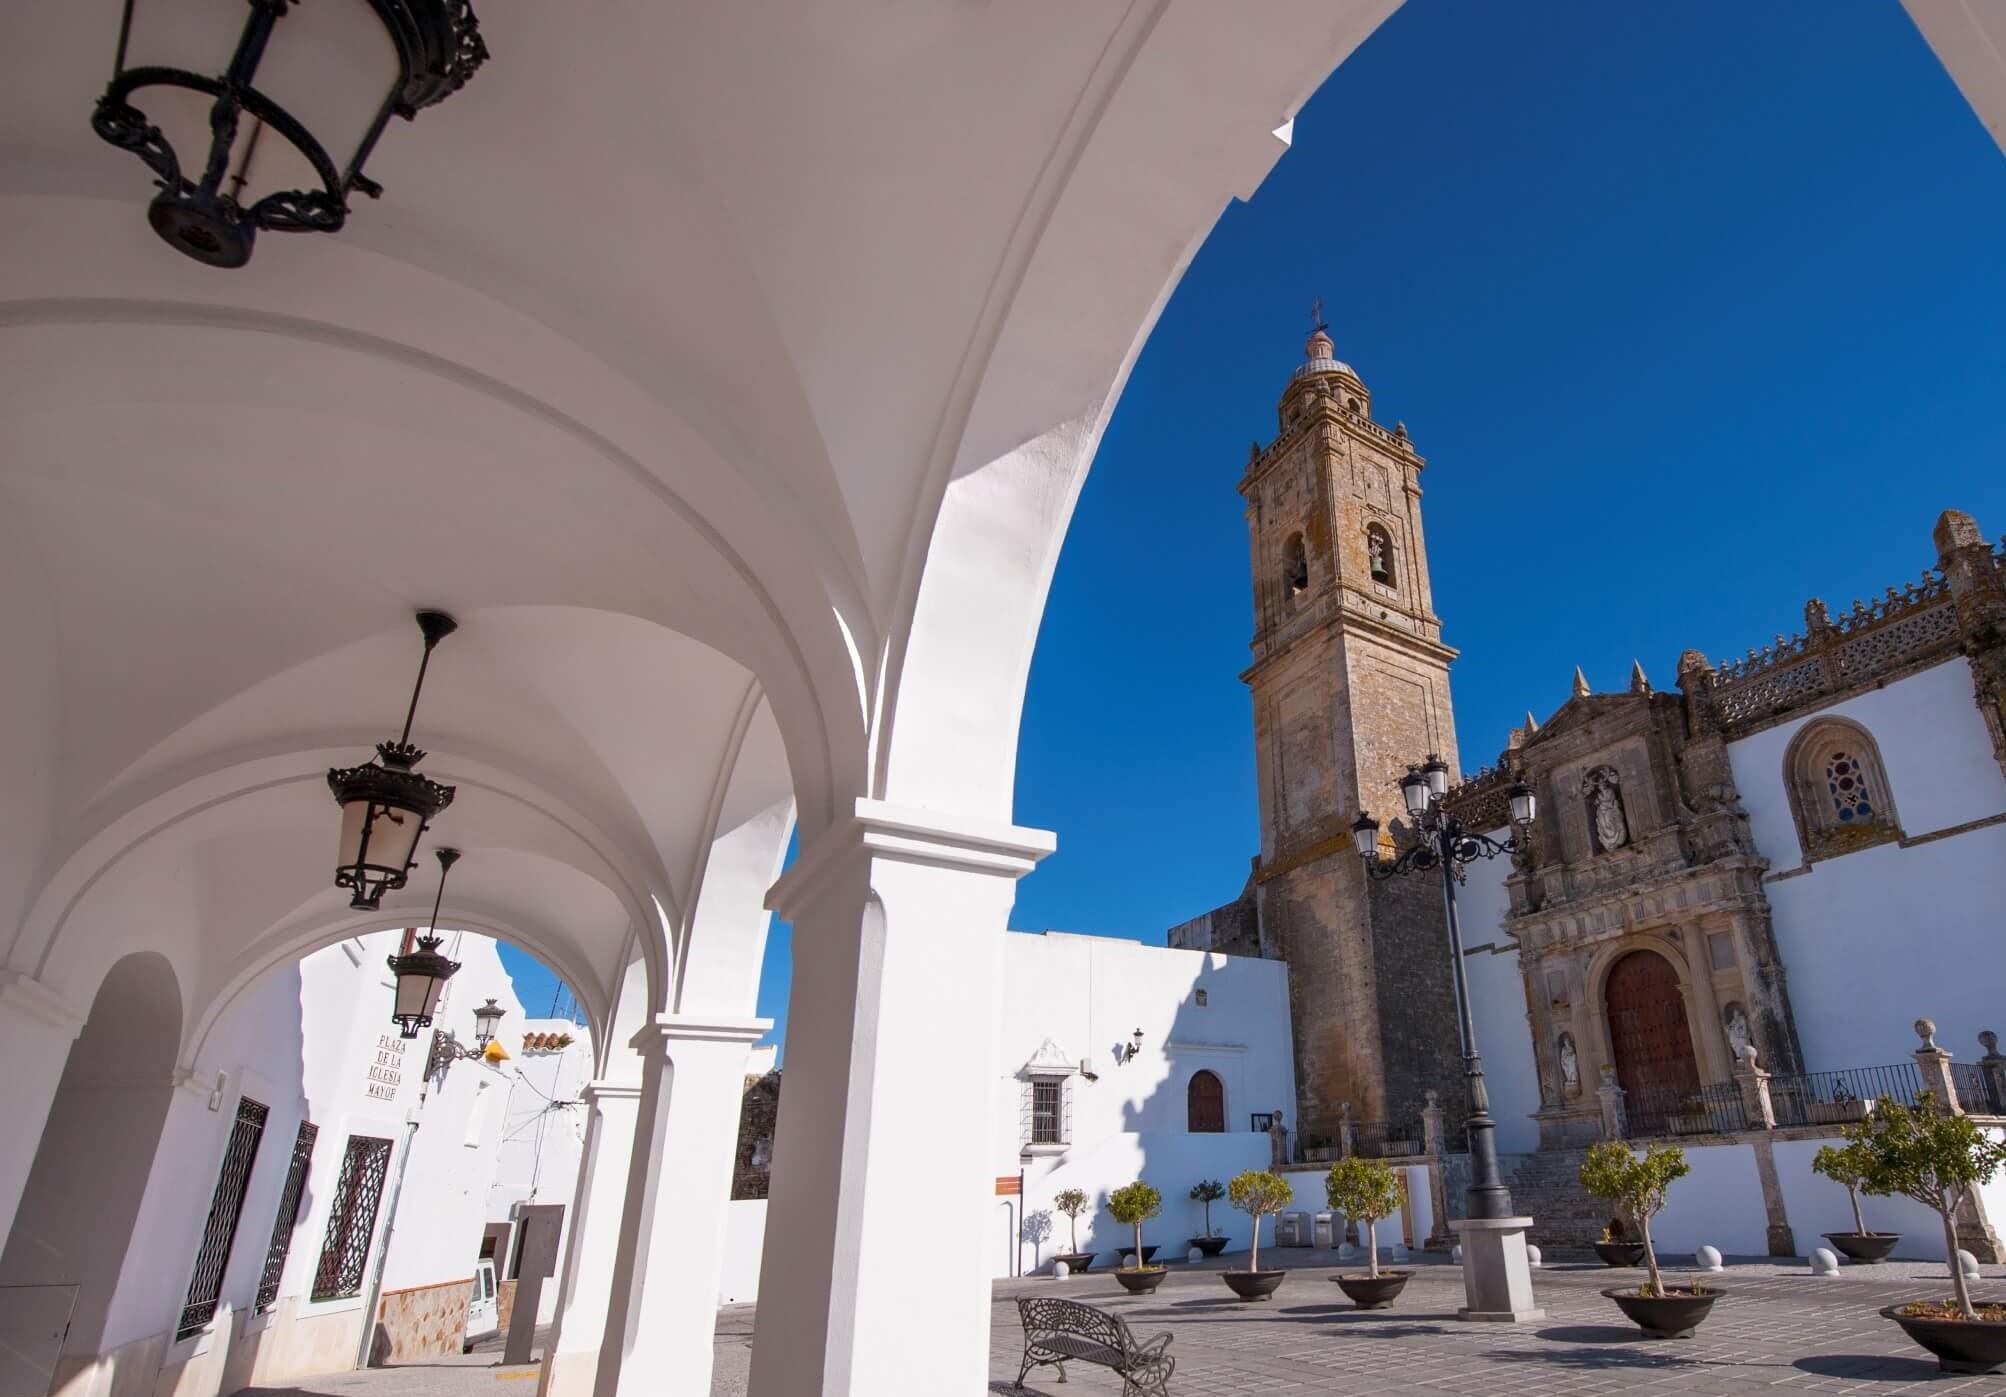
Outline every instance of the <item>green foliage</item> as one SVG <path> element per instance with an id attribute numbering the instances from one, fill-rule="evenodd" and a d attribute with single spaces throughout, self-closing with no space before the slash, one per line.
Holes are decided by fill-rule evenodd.
<path id="1" fill-rule="evenodd" d="M 1194 1201 L 1200 1201 L 1204 1209 L 1204 1236 L 1208 1238 L 1215 1236 L 1210 1221 L 1209 1209 L 1210 1203 L 1226 1197 L 1226 1188 L 1217 1180 L 1204 1180 L 1194 1185 L 1190 1191 L 1189 1197 Z"/>
<path id="2" fill-rule="evenodd" d="M 1343 1212 L 1349 1218 L 1371 1222 L 1390 1216 L 1399 1209 L 1400 1197 L 1393 1169 L 1383 1161 L 1366 1159 L 1354 1156 L 1332 1163 L 1325 1181 L 1326 1197 L 1332 1209 Z"/>
<path id="3" fill-rule="evenodd" d="M 1161 1192 L 1147 1182 L 1138 1181 L 1115 1190 L 1108 1195 L 1107 1210 L 1116 1221 L 1126 1226 L 1139 1227 L 1141 1223 L 1160 1214 L 1162 1202 Z"/>
<path id="4" fill-rule="evenodd" d="M 1847 1154 L 1860 1168 L 1859 1190 L 1878 1196 L 1905 1196 L 1934 1210 L 1943 1223 L 1947 1252 L 1954 1260 L 1957 1244 L 1953 1213 L 1965 1190 L 1988 1183 L 2006 1164 L 2006 1143 L 1994 1140 L 1965 1116 L 1938 1114 L 1932 1094 L 1923 1091 L 1913 1109 L 1884 1097 L 1865 1121 L 1845 1127 Z M 1959 1311 L 1967 1320 L 1978 1317 L 1960 1267 L 1950 1266 Z"/>
<path id="5" fill-rule="evenodd" d="M 1579 1172 L 1580 1183 L 1593 1195 L 1615 1202 L 1623 1215 L 1636 1224 L 1645 1250 L 1648 1278 L 1643 1294 L 1664 1295 L 1665 1291 L 1650 1233 L 1650 1218 L 1663 1207 L 1670 1184 L 1691 1171 L 1682 1149 L 1675 1146 L 1650 1145 L 1644 1155 L 1637 1156 L 1620 1141 L 1605 1141 L 1592 1146 Z"/>
<path id="6" fill-rule="evenodd" d="M 1287 1181 L 1271 1171 L 1248 1170 L 1234 1177 L 1228 1187 L 1228 1195 L 1232 1206 L 1250 1215 L 1253 1222 L 1253 1241 L 1250 1269 L 1259 1270 L 1258 1255 L 1262 1217 L 1280 1211 L 1293 1201 L 1293 1192 Z"/>
<path id="7" fill-rule="evenodd" d="M 1812 1164 L 1813 1170 L 1845 1187 L 1853 1210 L 1857 1233 L 1863 1234 L 1867 1231 L 1859 1201 L 1859 1192 L 1866 1181 L 1869 1162 L 1864 1144 L 1856 1140 L 1842 1146 L 1823 1146 L 1817 1151 Z"/>
<path id="8" fill-rule="evenodd" d="M 1400 1206 L 1399 1188 L 1393 1169 L 1382 1160 L 1369 1160 L 1355 1156 L 1342 1159 L 1332 1164 L 1325 1180 L 1326 1197 L 1332 1209 L 1365 1223 L 1369 1276 L 1378 1277 L 1378 1252 L 1376 1242 L 1376 1222 L 1394 1213 Z"/>
<path id="9" fill-rule="evenodd" d="M 1055 1207 L 1064 1214 L 1076 1219 L 1086 1208 L 1089 1196 L 1082 1190 L 1073 1188 L 1064 1190 L 1055 1195 L 1053 1201 Z"/>

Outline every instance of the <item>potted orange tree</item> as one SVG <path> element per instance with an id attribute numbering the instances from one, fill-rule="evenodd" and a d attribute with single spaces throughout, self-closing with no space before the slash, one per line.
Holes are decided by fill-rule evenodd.
<path id="1" fill-rule="evenodd" d="M 1936 1113 L 1930 1092 L 1919 1093 L 1915 1109 L 1884 1098 L 1865 1120 L 1844 1130 L 1850 1144 L 1859 1146 L 1863 1191 L 1876 1196 L 1905 1196 L 1931 1209 L 1940 1217 L 1954 1294 L 1948 1299 L 1918 1300 L 1881 1309 L 1880 1314 L 1899 1325 L 1911 1340 L 1935 1355 L 1945 1373 L 1976 1374 L 2006 1371 L 2006 1304 L 1976 1305 L 1958 1262 L 1954 1212 L 1967 1190 L 1987 1184 L 2006 1164 L 2006 1142 L 1994 1140 L 1965 1116 Z"/>
<path id="2" fill-rule="evenodd" d="M 1146 1182 L 1136 1181 L 1108 1194 L 1107 1210 L 1119 1224 L 1133 1227 L 1135 1237 L 1134 1266 L 1121 1266 L 1116 1269 L 1116 1278 L 1128 1292 L 1145 1294 L 1153 1292 L 1167 1275 L 1167 1266 L 1150 1265 L 1142 1241 L 1142 1223 L 1161 1214 L 1162 1196 L 1160 1191 Z"/>
<path id="3" fill-rule="evenodd" d="M 1244 1301 L 1264 1301 L 1281 1285 L 1287 1273 L 1284 1269 L 1260 1270 L 1258 1254 L 1262 1221 L 1266 1216 L 1280 1212 L 1293 1200 L 1292 1188 L 1284 1178 L 1270 1171 L 1248 1170 L 1234 1177 L 1227 1188 L 1231 1205 L 1248 1214 L 1252 1220 L 1252 1252 L 1248 1269 L 1221 1272 L 1226 1285 Z"/>
<path id="4" fill-rule="evenodd" d="M 1063 1262 L 1071 1272 L 1085 1272 L 1093 1261 L 1093 1252 L 1080 1252 L 1077 1240 L 1077 1220 L 1088 1204 L 1088 1195 L 1079 1188 L 1068 1188 L 1054 1195 L 1053 1205 L 1069 1219 L 1069 1234 L 1072 1250 L 1055 1256 L 1054 1263 Z"/>
<path id="5" fill-rule="evenodd" d="M 1380 1270 L 1376 1242 L 1376 1222 L 1398 1210 L 1401 1198 L 1393 1168 L 1381 1160 L 1370 1160 L 1354 1156 L 1332 1163 L 1325 1182 L 1329 1206 L 1352 1221 L 1365 1223 L 1368 1263 L 1365 1274 L 1339 1273 L 1331 1278 L 1360 1309 L 1381 1309 L 1390 1307 L 1412 1275 L 1411 1270 Z"/>
<path id="6" fill-rule="evenodd" d="M 1650 1218 L 1663 1207 L 1669 1185 L 1691 1171 L 1683 1152 L 1679 1147 L 1651 1145 L 1641 1157 L 1619 1141 L 1605 1141 L 1592 1146 L 1579 1172 L 1580 1182 L 1593 1195 L 1614 1202 L 1637 1227 L 1647 1267 L 1647 1280 L 1643 1286 L 1610 1288 L 1601 1292 L 1650 1338 L 1688 1338 L 1705 1318 L 1722 1292 L 1695 1282 L 1686 1288 L 1668 1287 L 1662 1278 L 1650 1233 Z"/>
<path id="7" fill-rule="evenodd" d="M 1201 1202 L 1204 1210 L 1204 1235 L 1188 1239 L 1186 1248 L 1196 1248 L 1206 1258 L 1216 1257 L 1223 1251 L 1228 1239 L 1223 1235 L 1214 1233 L 1210 1222 L 1209 1207 L 1211 1202 L 1224 1199 L 1227 1195 L 1225 1187 L 1217 1180 L 1203 1180 L 1192 1187 L 1189 1196 L 1191 1200 Z"/>
<path id="8" fill-rule="evenodd" d="M 1858 1264 L 1878 1264 L 1891 1253 L 1901 1234 L 1870 1232 L 1866 1229 L 1859 1194 L 1869 1166 L 1864 1142 L 1853 1141 L 1843 1146 L 1824 1146 L 1817 1151 L 1812 1163 L 1812 1169 L 1846 1188 L 1857 1228 L 1853 1233 L 1836 1232 L 1823 1234 L 1828 1241 L 1851 1261 Z"/>

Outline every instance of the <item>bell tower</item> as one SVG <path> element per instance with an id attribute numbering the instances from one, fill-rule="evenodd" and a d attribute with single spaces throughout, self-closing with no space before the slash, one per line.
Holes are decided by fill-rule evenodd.
<path id="1" fill-rule="evenodd" d="M 1254 596 L 1253 664 L 1240 676 L 1252 689 L 1262 838 L 1253 878 L 1263 955 L 1289 961 L 1298 1081 L 1298 1122 L 1306 1139 L 1335 1141 L 1347 1102 L 1352 1121 L 1417 1127 L 1423 1090 L 1456 1080 L 1457 1039 L 1439 888 L 1427 879 L 1368 880 L 1350 843 L 1349 822 L 1362 807 L 1388 822 L 1403 809 L 1395 784 L 1410 764 L 1437 753 L 1456 773 L 1457 757 L 1447 671 L 1457 652 L 1443 644 L 1431 596 L 1418 484 L 1424 464 L 1400 423 L 1390 431 L 1372 419 L 1370 392 L 1319 323 L 1280 399 L 1276 439 L 1252 450 L 1239 490 L 1246 502 Z"/>

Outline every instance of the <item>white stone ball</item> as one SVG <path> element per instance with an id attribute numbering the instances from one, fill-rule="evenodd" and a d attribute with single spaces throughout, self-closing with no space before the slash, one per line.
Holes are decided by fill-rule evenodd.
<path id="1" fill-rule="evenodd" d="M 1452 1262 L 1459 1264 L 1463 1261 L 1463 1248 L 1459 1245 L 1455 1245 L 1452 1249 Z"/>
<path id="2" fill-rule="evenodd" d="M 1839 1263 L 1837 1255 L 1831 1250 L 1826 1248 L 1818 1248 L 1811 1253 L 1810 1262 L 1811 1274 L 1829 1277 L 1839 1275 Z"/>
<path id="3" fill-rule="evenodd" d="M 1968 1280 L 1981 1278 L 1979 1263 L 1975 1255 L 1966 1250 L 1961 1249 L 1956 1252 L 1956 1261 L 1964 1276 Z"/>
<path id="4" fill-rule="evenodd" d="M 1188 1250 L 1186 1258 L 1187 1262 L 1195 1263 L 1204 1260 L 1204 1254 L 1202 1250 L 1196 1247 L 1193 1247 Z"/>
<path id="5" fill-rule="evenodd" d="M 1719 1272 L 1723 1270 L 1721 1253 L 1713 1247 L 1703 1245 L 1696 1250 L 1695 1261 L 1698 1268 L 1708 1272 Z"/>
<path id="6" fill-rule="evenodd" d="M 1063 1261 L 1058 1261 L 1054 1263 L 1052 1275 L 1055 1279 L 1062 1280 L 1066 1279 L 1071 1274 L 1069 1264 Z"/>
<path id="7" fill-rule="evenodd" d="M 1539 1248 L 1534 1245 L 1527 1245 L 1526 1252 L 1529 1264 L 1533 1268 L 1540 1268 L 1542 1264 L 1542 1256 Z"/>
<path id="8" fill-rule="evenodd" d="M 1136 1254 L 1131 1252 L 1123 1254 L 1121 1263 L 1123 1267 L 1132 1269 L 1136 1267 L 1137 1263 L 1137 1258 Z"/>

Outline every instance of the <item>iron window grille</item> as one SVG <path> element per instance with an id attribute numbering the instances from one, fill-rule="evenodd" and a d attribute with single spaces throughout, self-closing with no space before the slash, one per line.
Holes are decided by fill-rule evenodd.
<path id="1" fill-rule="evenodd" d="M 276 1303 L 293 1234 L 296 1227 L 317 1135 L 317 1125 L 303 1121 L 298 1129 L 288 1172 L 278 1207 L 253 1311 L 262 1314 Z"/>
<path id="2" fill-rule="evenodd" d="M 348 1140 L 332 1200 L 327 1230 L 310 1297 L 314 1301 L 348 1298 L 360 1293 L 393 1142 L 381 1137 L 351 1136 Z"/>
<path id="3" fill-rule="evenodd" d="M 245 1096 L 239 1103 L 198 1249 L 186 1301 L 175 1335 L 177 1342 L 201 1332 L 214 1317 L 242 1209 L 269 1112 L 267 1107 Z"/>
<path id="4" fill-rule="evenodd" d="M 1022 1100 L 1021 1137 L 1027 1145 L 1064 1145 L 1070 1142 L 1070 1094 L 1066 1089 L 1066 1078 L 1058 1076 L 1032 1078 L 1026 1083 Z"/>

